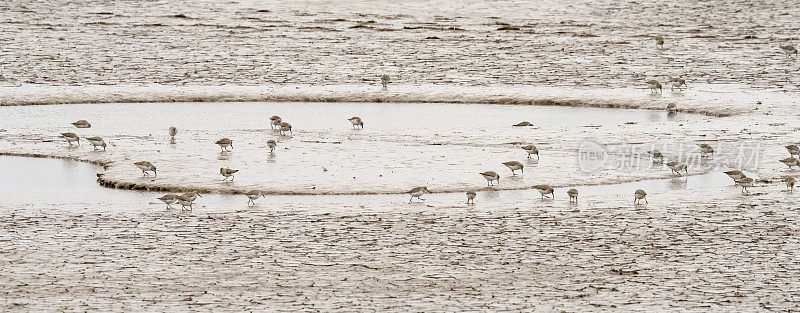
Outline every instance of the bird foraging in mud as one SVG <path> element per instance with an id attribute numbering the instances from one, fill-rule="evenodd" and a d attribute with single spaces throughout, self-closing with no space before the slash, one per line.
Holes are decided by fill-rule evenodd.
<path id="1" fill-rule="evenodd" d="M 788 57 L 790 57 L 793 53 L 796 57 L 799 51 L 792 45 L 781 45 L 780 48 L 786 55 Z"/>
<path id="2" fill-rule="evenodd" d="M 158 198 L 157 199 L 163 202 L 167 205 L 167 209 L 172 209 L 171 204 L 175 203 L 177 200 L 177 198 L 178 196 L 174 194 L 168 194 Z"/>
<path id="3" fill-rule="evenodd" d="M 379 78 L 381 79 L 382 89 L 383 90 L 385 91 L 388 90 L 388 85 L 390 81 L 390 78 L 388 74 L 384 74 Z"/>
<path id="4" fill-rule="evenodd" d="M 712 157 L 713 157 L 714 151 L 713 147 L 711 145 L 703 143 L 699 144 L 698 145 L 698 146 L 700 150 L 701 157 L 708 157 L 709 155 Z"/>
<path id="5" fill-rule="evenodd" d="M 656 36 L 654 39 L 655 42 L 658 47 L 663 48 L 664 42 L 665 42 L 663 37 L 661 36 Z"/>
<path id="6" fill-rule="evenodd" d="M 193 201 L 194 201 L 198 198 L 196 197 L 202 197 L 199 192 L 195 190 L 192 190 L 188 192 L 181 195 L 180 196 L 190 200 Z"/>
<path id="7" fill-rule="evenodd" d="M 568 194 L 570 203 L 577 203 L 578 199 L 578 193 L 577 189 L 571 188 L 573 189 L 568 190 L 567 193 Z"/>
<path id="8" fill-rule="evenodd" d="M 223 138 L 215 142 L 215 144 L 219 145 L 221 149 L 222 152 L 225 152 L 230 151 L 226 148 L 230 147 L 232 150 L 232 140 L 228 138 Z"/>
<path id="9" fill-rule="evenodd" d="M 781 162 L 788 166 L 791 171 L 792 169 L 792 167 L 795 166 L 800 167 L 800 160 L 794 157 L 790 157 L 790 158 L 781 159 L 780 162 Z"/>
<path id="10" fill-rule="evenodd" d="M 286 133 L 287 131 L 293 134 L 292 129 L 292 125 L 287 122 L 281 122 L 279 125 L 280 133 L 281 135 L 285 135 L 285 131 Z"/>
<path id="11" fill-rule="evenodd" d="M 265 196 L 261 190 L 251 190 L 244 194 L 248 197 L 248 205 L 253 204 L 251 205 L 256 205 L 254 201 L 260 197 L 265 197 Z"/>
<path id="12" fill-rule="evenodd" d="M 279 126 L 282 121 L 281 117 L 277 116 L 278 115 L 273 115 L 273 116 L 269 118 L 271 128 L 274 129 L 275 127 Z"/>
<path id="13" fill-rule="evenodd" d="M 506 162 L 503 162 L 502 164 L 509 168 L 512 172 L 512 175 L 516 175 L 515 172 L 517 170 L 521 170 L 524 174 L 524 165 L 521 163 L 517 161 L 510 161 Z"/>
<path id="14" fill-rule="evenodd" d="M 88 121 L 84 120 L 79 120 L 70 124 L 74 125 L 77 128 L 90 128 L 91 126 L 91 125 Z"/>
<path id="15" fill-rule="evenodd" d="M 413 198 L 417 198 L 420 200 L 425 200 L 420 197 L 424 195 L 424 194 L 428 194 L 431 192 L 426 188 L 428 187 L 417 187 L 413 188 L 407 192 L 411 197 L 409 201 L 410 202 L 412 202 Z"/>
<path id="16" fill-rule="evenodd" d="M 99 149 L 96 147 L 103 147 L 104 152 L 105 151 L 107 146 L 104 140 L 100 137 L 86 137 L 88 138 L 84 138 L 91 143 L 95 151 Z"/>
<path id="17" fill-rule="evenodd" d="M 169 126 L 168 132 L 171 138 L 171 141 L 169 142 L 174 143 L 175 141 L 175 136 L 177 135 L 177 131 L 178 131 L 176 127 L 172 126 L 170 128 Z"/>
<path id="18" fill-rule="evenodd" d="M 795 184 L 796 181 L 794 177 L 785 177 L 783 180 L 787 188 L 788 190 L 789 188 L 789 192 L 793 192 L 793 188 Z"/>
<path id="19" fill-rule="evenodd" d="M 528 145 L 522 146 L 522 149 L 526 151 L 528 155 L 528 159 L 532 157 L 530 156 L 534 154 L 537 155 L 537 160 L 539 160 L 539 151 L 536 146 L 531 144 L 532 145 Z"/>
<path id="20" fill-rule="evenodd" d="M 785 147 L 790 154 L 790 156 L 794 156 L 796 155 L 800 156 L 800 147 L 799 147 L 796 145 L 787 145 Z"/>
<path id="21" fill-rule="evenodd" d="M 267 145 L 270 150 L 270 153 L 273 153 L 275 148 L 277 147 L 277 142 L 274 140 L 267 140 Z"/>
<path id="22" fill-rule="evenodd" d="M 654 80 L 649 80 L 645 82 L 647 83 L 651 91 L 651 93 L 657 93 L 655 92 L 662 93 L 662 86 L 658 81 Z"/>
<path id="23" fill-rule="evenodd" d="M 196 198 L 189 195 L 183 194 L 185 195 L 181 195 L 176 198 L 177 202 L 182 206 L 180 210 L 184 210 L 187 207 L 189 207 L 189 210 L 193 210 L 193 203 Z"/>
<path id="24" fill-rule="evenodd" d="M 553 188 L 549 185 L 544 184 L 542 185 L 537 185 L 533 186 L 533 188 L 540 192 L 542 199 L 544 199 L 546 194 L 547 195 L 551 195 L 554 200 L 554 188 Z"/>
<path id="25" fill-rule="evenodd" d="M 220 168 L 220 174 L 225 177 L 224 178 L 223 181 L 225 181 L 229 178 L 231 178 L 231 181 L 233 181 L 235 177 L 234 176 L 235 173 L 239 171 L 239 170 L 227 168 L 222 167 L 224 168 Z"/>
<path id="26" fill-rule="evenodd" d="M 683 90 L 684 87 L 686 87 L 686 83 L 685 79 L 678 77 L 674 78 L 670 78 L 669 82 L 671 83 L 671 90 L 673 90 L 677 88 L 679 90 Z"/>
<path id="27" fill-rule="evenodd" d="M 672 161 L 674 162 L 669 162 L 665 164 L 671 169 L 673 173 L 679 175 L 677 176 L 681 176 L 680 171 L 683 170 L 688 176 L 688 172 L 687 165 L 685 164 L 680 163 L 676 161 Z"/>
<path id="28" fill-rule="evenodd" d="M 358 127 L 357 126 L 363 129 L 364 124 L 361 118 L 357 116 L 355 116 L 348 119 L 348 121 L 350 121 L 354 129 Z"/>
<path id="29" fill-rule="evenodd" d="M 78 145 L 80 145 L 80 139 L 76 134 L 71 132 L 66 132 L 68 133 L 61 133 L 62 137 L 64 137 L 70 146 L 74 145 L 71 143 L 73 142 L 77 142 Z"/>
<path id="30" fill-rule="evenodd" d="M 493 181 L 496 181 L 498 186 L 499 185 L 499 181 L 500 175 L 493 171 L 488 171 L 480 173 L 487 181 L 487 185 L 491 187 Z"/>
<path id="31" fill-rule="evenodd" d="M 646 204 L 647 203 L 648 203 L 646 198 L 645 198 L 647 195 L 645 191 L 641 189 L 639 189 L 635 191 L 634 195 L 635 197 L 634 204 L 640 204 L 641 199 L 644 199 Z"/>
<path id="32" fill-rule="evenodd" d="M 467 193 L 466 191 L 467 203 L 468 204 L 474 204 L 474 200 L 476 196 L 476 192 L 474 191 L 468 191 Z"/>
<path id="33" fill-rule="evenodd" d="M 157 176 L 156 168 L 151 162 L 147 161 L 141 161 L 133 163 L 135 166 L 142 170 L 143 176 L 147 176 L 147 172 L 153 172 L 154 176 Z"/>
<path id="34" fill-rule="evenodd" d="M 742 171 L 738 170 L 732 170 L 728 171 L 723 172 L 736 182 L 734 183 L 738 183 L 738 181 L 744 178 L 746 178 L 746 176 Z"/>

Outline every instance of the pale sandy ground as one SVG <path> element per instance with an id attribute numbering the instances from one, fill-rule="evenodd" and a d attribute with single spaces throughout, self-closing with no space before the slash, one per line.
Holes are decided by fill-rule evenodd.
<path id="1" fill-rule="evenodd" d="M 553 100 L 572 105 L 658 109 L 673 101 L 683 110 L 722 117 L 693 117 L 687 121 L 615 123 L 593 129 L 572 126 L 503 131 L 489 124 L 481 134 L 418 135 L 413 128 L 382 133 L 385 142 L 403 142 L 405 151 L 429 150 L 431 155 L 460 149 L 454 165 L 432 164 L 455 171 L 425 182 L 440 190 L 462 190 L 485 184 L 472 168 L 490 167 L 507 176 L 498 163 L 519 150 L 508 142 L 535 141 L 557 156 L 511 189 L 541 182 L 567 187 L 574 182 L 600 184 L 670 176 L 665 168 L 647 168 L 630 172 L 609 171 L 593 176 L 575 171 L 576 145 L 589 136 L 606 145 L 712 142 L 727 147 L 728 142 L 762 146 L 761 162 L 749 169 L 761 178 L 750 196 L 733 186 L 650 194 L 648 206 L 632 207 L 630 192 L 585 198 L 577 207 L 568 207 L 562 193 L 556 201 L 539 201 L 535 190 L 481 192 L 476 207 L 464 207 L 460 193 L 429 195 L 426 204 L 407 204 L 405 196 L 274 196 L 249 209 L 239 202 L 221 204 L 210 200 L 190 213 L 167 211 L 140 198 L 131 204 L 91 201 L 52 204 L 4 201 L 0 213 L 0 304 L 5 311 L 328 311 L 328 310 L 463 311 L 797 311 L 799 296 L 796 196 L 783 192 L 777 179 L 791 173 L 777 160 L 789 156 L 781 146 L 796 142 L 798 61 L 780 55 L 777 45 L 794 41 L 797 46 L 796 2 L 504 3 L 417 1 L 391 3 L 156 1 L 147 4 L 103 1 L 7 1 L 0 4 L 3 88 L 0 88 L 0 101 L 6 105 L 137 101 L 336 101 L 538 103 Z M 230 187 L 193 173 L 198 163 L 168 160 L 171 154 L 158 152 L 166 136 L 156 133 L 122 132 L 110 125 L 92 128 L 114 143 L 107 153 L 65 149 L 62 141 L 50 141 L 77 117 L 59 115 L 57 124 L 50 114 L 56 107 L 39 107 L 45 125 L 24 125 L 29 116 L 0 117 L 0 153 L 41 154 L 112 163 L 104 177 L 158 187 L 196 187 L 225 193 L 262 186 L 278 193 L 310 190 L 305 184 L 316 176 L 300 176 L 283 190 L 254 161 L 271 134 L 254 128 L 226 130 L 224 134 L 252 144 L 234 152 L 248 172 Z M 207 141 L 224 135 L 219 131 L 186 127 L 177 149 L 204 149 L 192 161 L 224 163 Z M 685 75 L 691 88 L 685 92 L 653 97 L 640 87 L 643 79 Z M 141 154 L 164 164 L 163 181 L 140 181 L 131 163 Z M 426 166 L 411 161 L 407 170 L 387 181 L 380 193 L 400 192 Z M 305 139 L 329 138 L 327 130 L 304 127 L 286 145 L 296 152 L 312 146 L 301 144 Z M 342 185 L 340 178 L 316 184 L 319 190 L 330 193 L 367 193 L 365 184 Z M 348 126 L 330 136 L 355 141 L 354 149 L 380 142 L 359 134 L 344 135 Z M 377 73 L 388 72 L 397 81 L 386 94 L 376 91 Z M 504 159 L 469 162 L 473 152 L 492 148 Z M 653 46 L 652 35 L 668 38 L 663 51 Z M 521 30 L 497 31 L 501 20 Z M 361 158 L 378 161 L 380 154 L 366 154 Z"/>

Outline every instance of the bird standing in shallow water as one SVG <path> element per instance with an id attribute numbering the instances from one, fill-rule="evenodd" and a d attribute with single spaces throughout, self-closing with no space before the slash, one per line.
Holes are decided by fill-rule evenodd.
<path id="1" fill-rule="evenodd" d="M 670 78 L 671 88 L 671 90 L 677 89 L 682 90 L 686 85 L 685 79 L 678 77 L 676 78 Z"/>
<path id="2" fill-rule="evenodd" d="M 551 195 L 554 200 L 554 189 L 549 185 L 536 185 L 532 187 L 534 188 L 540 192 L 542 199 L 544 199 L 547 194 Z"/>
<path id="3" fill-rule="evenodd" d="M 568 190 L 567 193 L 570 199 L 570 203 L 577 203 L 578 199 L 578 193 L 577 189 L 573 189 L 575 188 Z"/>
<path id="4" fill-rule="evenodd" d="M 413 188 L 407 192 L 411 197 L 409 201 L 410 202 L 412 202 L 413 198 L 415 197 L 419 199 L 420 200 L 425 200 L 421 198 L 422 195 L 430 193 L 427 188 L 428 187 L 416 187 L 414 188 Z"/>
<path id="5" fill-rule="evenodd" d="M 106 144 L 104 140 L 100 137 L 89 137 L 85 139 L 90 142 L 95 150 L 98 150 L 97 146 L 98 147 L 103 147 L 104 152 L 106 149 Z"/>
<path id="6" fill-rule="evenodd" d="M 645 198 L 647 194 L 646 193 L 644 190 L 640 189 L 639 189 L 635 191 L 635 197 L 634 204 L 640 204 L 640 200 L 643 199 L 644 199 L 646 203 L 648 203 L 646 198 Z"/>
<path id="7" fill-rule="evenodd" d="M 277 142 L 274 140 L 267 140 L 267 145 L 269 149 L 270 147 L 270 153 L 273 153 L 275 148 L 277 147 Z"/>
<path id="8" fill-rule="evenodd" d="M 70 146 L 72 146 L 72 142 L 77 142 L 78 145 L 80 145 L 80 139 L 75 133 L 67 132 L 68 133 L 64 133 L 60 134 L 65 138 L 69 145 Z"/>
<path id="9" fill-rule="evenodd" d="M 172 209 L 171 204 L 176 202 L 178 196 L 174 194 L 168 194 L 158 198 L 157 199 L 163 202 L 167 205 L 167 209 Z"/>
<path id="10" fill-rule="evenodd" d="M 154 174 L 154 176 L 157 176 L 156 168 L 151 162 L 147 161 L 140 161 L 133 164 L 136 166 L 140 169 L 142 170 L 143 176 L 147 176 L 147 171 L 152 171 Z"/>
<path id="11" fill-rule="evenodd" d="M 471 204 L 470 203 L 474 204 L 474 200 L 476 196 L 476 192 L 474 191 L 468 191 L 467 193 L 466 191 L 467 203 L 467 204 Z"/>
<path id="12" fill-rule="evenodd" d="M 281 135 L 285 135 L 285 131 L 286 133 L 287 131 L 293 134 L 292 129 L 292 125 L 287 122 L 281 122 L 279 126 Z"/>
<path id="13" fill-rule="evenodd" d="M 492 171 L 485 171 L 487 172 L 480 173 L 487 181 L 488 186 L 489 186 L 493 185 L 490 183 L 493 181 L 497 181 L 498 186 L 499 184 L 499 179 L 500 177 L 496 172 Z"/>
<path id="14" fill-rule="evenodd" d="M 528 145 L 522 146 L 522 149 L 526 151 L 528 155 L 528 159 L 532 157 L 530 156 L 534 154 L 537 155 L 537 160 L 539 160 L 539 152 L 536 146 L 531 144 L 532 145 Z"/>
<path id="15" fill-rule="evenodd" d="M 714 151 L 713 147 L 708 144 L 702 143 L 703 144 L 698 144 L 698 146 L 700 149 L 701 157 L 705 156 L 706 157 L 710 156 L 713 157 Z"/>
<path id="16" fill-rule="evenodd" d="M 670 114 L 674 114 L 678 112 L 677 107 L 675 103 L 669 103 L 666 109 L 669 115 Z"/>
<path id="17" fill-rule="evenodd" d="M 650 155 L 654 163 L 662 163 L 663 161 L 664 156 L 663 155 L 659 150 L 652 150 L 646 152 Z"/>
<path id="18" fill-rule="evenodd" d="M 175 136 L 177 135 L 177 131 L 178 131 L 176 127 L 172 126 L 170 128 L 169 126 L 168 132 L 171 137 L 171 143 L 175 143 Z"/>
<path id="19" fill-rule="evenodd" d="M 388 74 L 384 74 L 380 77 L 382 85 L 382 90 L 386 91 L 387 89 L 388 91 L 388 85 L 390 81 L 390 78 Z"/>
<path id="20" fill-rule="evenodd" d="M 277 125 L 278 127 L 282 121 L 281 117 L 275 115 L 269 118 L 270 122 L 270 126 L 274 129 Z"/>
<path id="21" fill-rule="evenodd" d="M 660 46 L 658 47 L 663 48 L 664 42 L 664 38 L 661 36 L 656 36 L 654 39 L 657 46 Z"/>
<path id="22" fill-rule="evenodd" d="M 680 171 L 682 170 L 686 172 L 686 174 L 688 174 L 687 165 L 685 164 L 680 163 L 676 161 L 672 161 L 674 162 L 668 162 L 666 165 L 671 169 L 673 173 L 679 175 L 677 176 L 681 176 Z"/>
<path id="23" fill-rule="evenodd" d="M 70 124 L 74 125 L 77 128 L 90 128 L 91 126 L 91 125 L 88 121 L 84 120 L 79 120 Z"/>
<path id="24" fill-rule="evenodd" d="M 250 191 L 249 191 L 245 194 L 248 198 L 248 204 L 249 206 L 252 202 L 252 205 L 256 205 L 254 201 L 256 199 L 260 197 L 265 197 L 265 196 L 261 190 L 252 190 Z"/>
<path id="25" fill-rule="evenodd" d="M 222 181 L 226 181 L 230 177 L 232 182 L 233 181 L 235 177 L 234 176 L 235 173 L 239 171 L 234 169 L 226 168 L 222 167 L 224 168 L 220 168 L 220 174 L 225 177 Z"/>
<path id="26" fill-rule="evenodd" d="M 782 180 L 785 182 L 785 183 L 790 192 L 793 192 L 793 188 L 796 182 L 794 177 L 787 177 Z"/>
<path id="27" fill-rule="evenodd" d="M 185 194 L 178 196 L 176 200 L 182 206 L 181 210 L 184 210 L 187 206 L 191 210 L 193 210 L 193 203 L 196 198 L 195 196 L 194 198 L 189 195 Z"/>
<path id="28" fill-rule="evenodd" d="M 662 86 L 658 81 L 654 80 L 649 80 L 645 82 L 648 84 L 651 91 L 651 93 L 657 93 L 655 92 L 662 93 Z"/>
<path id="29" fill-rule="evenodd" d="M 215 144 L 219 145 L 221 149 L 222 152 L 226 152 L 229 150 L 226 148 L 230 147 L 232 150 L 232 140 L 228 138 L 223 138 L 215 142 Z"/>
<path id="30" fill-rule="evenodd" d="M 754 182 L 754 180 L 753 178 L 745 177 L 741 179 L 736 182 L 742 187 L 742 193 L 749 193 L 749 191 L 747 189 L 747 187 L 752 187 Z"/>
<path id="31" fill-rule="evenodd" d="M 356 116 L 349 118 L 348 121 L 350 121 L 352 124 L 354 129 L 355 128 L 358 126 L 362 129 L 364 124 L 361 118 Z"/>
<path id="32" fill-rule="evenodd" d="M 512 175 L 516 175 L 515 172 L 517 170 L 521 170 L 524 174 L 524 166 L 522 163 L 515 161 L 511 161 L 502 163 L 504 165 L 509 168 L 512 172 Z"/>

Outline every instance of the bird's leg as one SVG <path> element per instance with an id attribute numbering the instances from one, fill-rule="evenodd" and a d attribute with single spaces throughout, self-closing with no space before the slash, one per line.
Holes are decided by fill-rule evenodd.
<path id="1" fill-rule="evenodd" d="M 646 198 L 645 197 L 646 205 L 648 202 Z"/>

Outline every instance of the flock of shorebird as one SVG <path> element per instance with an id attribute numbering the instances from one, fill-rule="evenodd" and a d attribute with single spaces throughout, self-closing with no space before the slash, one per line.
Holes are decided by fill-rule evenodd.
<path id="1" fill-rule="evenodd" d="M 191 210 L 194 200 L 200 195 L 198 191 L 194 190 L 180 195 L 168 194 L 158 198 L 170 208 L 172 203 L 179 203 L 184 210 L 187 206 Z M 742 193 L 748 192 L 746 187 L 752 187 L 754 180 L 738 170 L 724 171 L 734 182 L 742 187 Z M 800 168 L 800 160 L 794 156 L 800 157 L 800 148 L 794 144 L 785 147 L 790 152 L 790 157 L 779 161 L 788 166 L 791 171 L 793 166 Z M 275 115 L 269 118 L 270 128 L 278 130 L 281 135 L 292 132 L 292 125 Z M 688 165 L 677 161 L 672 161 L 665 164 L 675 175 L 681 176 L 681 171 L 688 175 Z M 157 167 L 148 161 L 140 161 L 133 164 L 142 171 L 143 176 L 147 176 L 150 171 L 157 177 Z M 551 185 L 542 184 L 533 186 L 541 195 L 542 199 L 547 198 L 555 199 L 554 189 Z M 479 174 L 485 178 L 489 187 L 500 184 L 500 175 L 494 171 L 486 171 Z M 423 195 L 431 193 L 426 187 L 415 187 L 405 193 L 411 196 L 409 203 L 415 198 L 422 200 Z M 85 137 L 92 145 L 94 150 L 106 149 L 107 145 L 102 137 Z M 517 171 L 524 173 L 524 164 L 517 161 L 502 162 L 515 176 Z M 222 153 L 229 152 L 233 147 L 233 141 L 228 138 L 222 138 L 215 142 L 220 148 Z M 219 171 L 220 175 L 224 177 L 222 181 L 234 181 L 234 175 L 240 170 L 223 167 Z M 251 190 L 244 194 L 248 199 L 248 205 L 255 204 L 255 199 L 266 196 L 261 190 Z M 698 145 L 701 157 L 713 157 L 714 151 L 713 146 L 703 143 Z M 61 133 L 70 147 L 75 143 L 80 146 L 80 137 L 73 132 Z M 534 145 L 530 144 L 521 147 L 527 154 L 528 159 L 535 154 L 538 162 L 540 157 L 538 148 Z M 663 163 L 664 159 L 663 153 L 657 150 L 647 151 L 654 163 Z M 687 85 L 683 78 L 669 78 L 673 89 L 677 88 L 681 90 Z M 354 129 L 363 129 L 364 123 L 360 117 L 355 116 L 348 119 Z M 646 194 L 644 190 L 639 189 L 634 192 L 634 204 L 639 204 L 643 198 L 647 204 Z M 577 204 L 578 190 L 573 188 L 566 191 L 571 204 Z M 658 81 L 654 80 L 646 81 L 652 92 L 660 92 L 662 87 Z M 783 179 L 789 191 L 793 192 L 795 181 L 794 177 L 787 177 Z M 473 190 L 466 192 L 467 204 L 474 204 L 477 192 Z M 85 120 L 80 120 L 70 124 L 78 128 L 90 128 L 91 124 Z M 380 78 L 382 85 L 382 90 L 387 90 L 390 79 L 388 75 L 384 74 Z M 792 46 L 780 46 L 787 55 L 797 54 L 797 50 Z M 172 126 L 167 130 L 173 144 L 178 131 L 176 127 Z M 271 139 L 266 141 L 271 154 L 275 152 L 277 142 Z M 676 104 L 672 103 L 666 107 L 668 114 L 675 114 L 678 110 Z M 663 47 L 664 41 L 663 37 L 656 37 L 656 43 Z"/>

